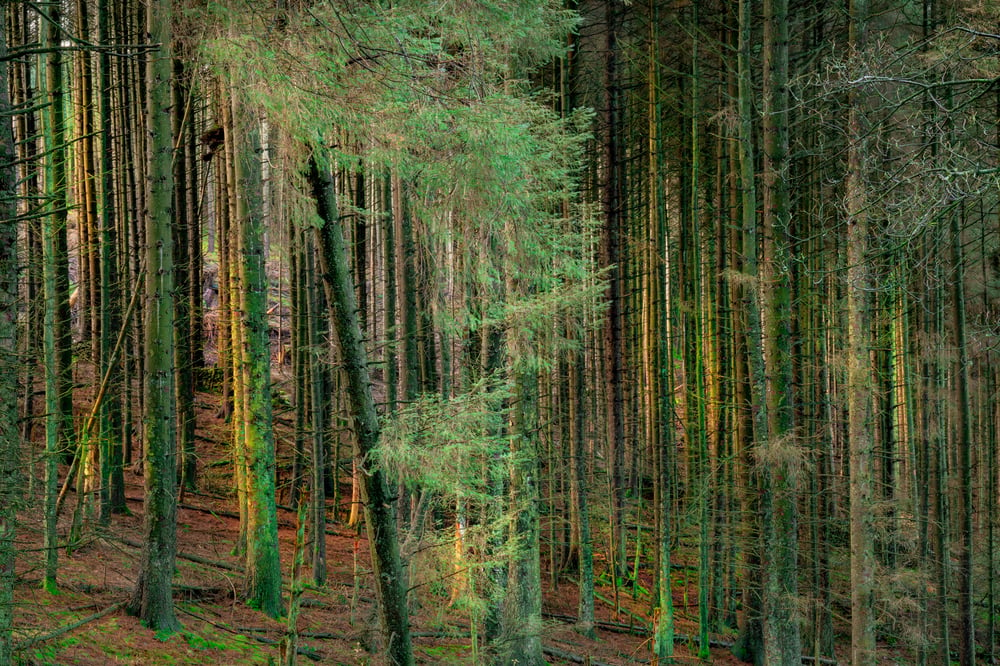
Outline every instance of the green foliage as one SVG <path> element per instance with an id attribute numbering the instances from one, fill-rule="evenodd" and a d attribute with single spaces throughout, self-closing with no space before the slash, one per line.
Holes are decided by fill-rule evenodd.
<path id="1" fill-rule="evenodd" d="M 593 273 L 597 215 L 577 200 L 584 147 L 593 118 L 591 112 L 580 109 L 563 118 L 551 109 L 551 98 L 533 92 L 521 77 L 565 52 L 566 35 L 575 27 L 575 16 L 553 0 L 539 2 L 427 3 L 413 0 L 394 3 L 322 3 L 305 12 L 286 11 L 279 17 L 265 8 L 251 13 L 211 6 L 203 21 L 217 37 L 203 41 L 201 53 L 207 64 L 244 96 L 243 102 L 264 109 L 269 120 L 300 146 L 291 153 L 300 163 L 285 173 L 295 181 L 311 153 L 323 167 L 352 172 L 360 162 L 367 173 L 395 173 L 403 184 L 415 238 L 424 239 L 426 257 L 450 256 L 449 266 L 433 260 L 420 262 L 432 282 L 450 285 L 441 295 L 445 307 L 433 308 L 436 327 L 455 338 L 488 326 L 505 330 L 508 360 L 524 369 L 537 369 L 576 336 L 584 313 L 595 311 L 602 289 Z M 302 221 L 315 224 L 315 206 L 299 203 Z M 342 211 L 355 210 L 346 198 L 337 204 Z M 552 322 L 565 321 L 557 337 Z"/>
<path id="2" fill-rule="evenodd" d="M 220 642 L 193 632 L 186 631 L 182 633 L 189 646 L 195 649 L 204 650 L 223 650 L 229 648 L 224 642 Z"/>
<path id="3" fill-rule="evenodd" d="M 461 395 L 448 399 L 432 394 L 422 396 L 412 404 L 387 417 L 380 444 L 376 451 L 377 462 L 393 476 L 403 480 L 412 487 L 431 490 L 445 500 L 490 501 L 491 495 L 487 486 L 491 467 L 506 465 L 508 456 L 502 430 L 507 418 L 506 402 L 510 396 L 509 386 L 500 379 L 493 377 L 478 382 Z"/>

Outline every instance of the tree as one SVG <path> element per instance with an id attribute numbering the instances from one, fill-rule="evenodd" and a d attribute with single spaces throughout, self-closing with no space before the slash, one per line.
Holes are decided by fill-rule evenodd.
<path id="1" fill-rule="evenodd" d="M 247 505 L 246 545 L 248 601 L 272 617 L 282 614 L 281 579 L 275 498 L 275 446 L 272 421 L 270 336 L 267 318 L 267 277 L 265 269 L 263 204 L 261 189 L 261 118 L 248 113 L 238 122 L 244 138 L 244 147 L 237 159 L 235 172 L 238 193 L 236 222 L 240 233 L 241 306 L 244 348 L 241 352 L 242 365 L 238 385 L 241 390 L 242 441 L 235 443 L 244 450 Z"/>
<path id="2" fill-rule="evenodd" d="M 764 327 L 764 351 L 767 380 L 767 431 L 765 440 L 756 433 L 758 462 L 761 466 L 764 579 L 764 653 L 766 663 L 790 666 L 801 662 L 801 643 L 795 607 L 798 585 L 797 483 L 799 455 L 794 428 L 792 399 L 791 290 L 790 206 L 788 199 L 788 75 L 789 21 L 787 0 L 764 0 L 763 167 L 763 256 L 761 279 L 765 290 Z"/>
<path id="3" fill-rule="evenodd" d="M 0 663 L 13 664 L 12 630 L 13 626 L 17 517 L 22 491 L 20 430 L 17 423 L 17 392 L 18 362 L 16 351 L 18 309 L 18 259 L 15 156 L 12 119 L 13 113 L 8 85 L 7 67 L 3 64 L 0 68 L 0 221 L 0 331 Z M 5 63 L 8 53 L 6 30 L 0 30 L 0 63 Z M 5 0 L 0 3 L 0 25 L 7 26 L 9 3 Z"/>
<path id="4" fill-rule="evenodd" d="M 65 91 L 61 53 L 55 46 L 61 39 L 61 13 L 56 5 L 50 9 L 45 26 L 45 41 L 52 50 L 45 59 L 45 86 L 50 101 L 45 128 L 45 143 L 48 154 L 45 169 L 45 186 L 49 200 L 48 205 L 49 214 L 43 227 L 44 328 L 45 403 L 46 407 L 45 516 L 44 549 L 47 554 L 43 586 L 50 591 L 56 590 L 57 566 L 57 527 L 56 522 L 59 459 L 72 460 L 72 357 L 69 300 L 69 268 L 67 230 L 68 202 L 66 129 L 65 124 Z"/>
<path id="5" fill-rule="evenodd" d="M 623 149 L 620 144 L 621 133 L 622 94 L 619 69 L 620 47 L 618 40 L 618 29 L 621 22 L 619 0 L 605 0 L 606 35 L 605 72 L 605 132 L 604 139 L 605 179 L 602 190 L 605 224 L 602 235 L 601 265 L 609 270 L 607 285 L 608 312 L 604 327 L 603 352 L 606 425 L 608 429 L 609 454 L 611 461 L 609 472 L 612 532 L 611 537 L 611 555 L 615 578 L 623 577 L 627 568 L 625 537 L 625 481 L 624 477 L 625 449 L 623 375 L 623 300 L 622 291 L 623 277 L 621 244 L 623 195 Z"/>
<path id="6" fill-rule="evenodd" d="M 846 189 L 847 245 L 847 304 L 849 357 L 847 383 L 850 398 L 849 409 L 851 562 L 851 660 L 857 666 L 875 664 L 875 550 L 873 520 L 874 421 L 873 406 L 874 380 L 871 363 L 872 276 L 865 174 L 863 165 L 866 129 L 863 125 L 862 100 L 857 92 L 851 92 L 848 126 L 848 169 Z M 866 0 L 854 0 L 851 4 L 851 43 L 855 58 L 865 49 L 867 8 Z"/>
<path id="7" fill-rule="evenodd" d="M 347 251 L 337 213 L 335 188 L 328 167 L 321 168 L 320 156 L 312 155 L 307 176 L 322 225 L 316 232 L 322 273 L 329 305 L 331 321 L 338 340 L 347 381 L 347 394 L 352 408 L 357 440 L 357 458 L 362 464 L 362 499 L 378 594 L 383 633 L 388 644 L 387 653 L 394 666 L 408 666 L 414 663 L 411 643 L 402 565 L 400 561 L 394 501 L 391 497 L 384 471 L 366 464 L 378 442 L 380 431 L 363 340 L 357 314 L 355 292 L 350 275 Z"/>
<path id="8" fill-rule="evenodd" d="M 129 604 L 129 611 L 139 617 L 152 630 L 171 632 L 180 629 L 173 607 L 172 590 L 176 544 L 176 404 L 174 388 L 174 297 L 172 224 L 173 220 L 173 139 L 171 109 L 171 6 L 166 3 L 160 6 L 148 5 L 146 12 L 147 27 L 151 40 L 159 48 L 147 58 L 146 122 L 149 129 L 146 227 L 145 346 L 144 481 L 144 540 L 135 590 Z"/>

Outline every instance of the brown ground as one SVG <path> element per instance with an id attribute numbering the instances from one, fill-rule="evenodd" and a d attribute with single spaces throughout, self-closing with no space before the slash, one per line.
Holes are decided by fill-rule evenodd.
<path id="1" fill-rule="evenodd" d="M 285 621 L 274 621 L 241 603 L 239 560 L 231 555 L 238 528 L 225 447 L 227 427 L 215 417 L 215 397 L 198 393 L 200 493 L 186 493 L 178 513 L 178 552 L 175 598 L 183 632 L 169 637 L 156 636 L 118 606 L 127 599 L 135 582 L 142 528 L 142 478 L 129 471 L 126 476 L 130 516 L 117 516 L 107 529 L 88 524 L 83 541 L 72 553 L 59 550 L 59 594 L 53 596 L 41 590 L 41 502 L 36 502 L 24 513 L 20 530 L 15 640 L 21 644 L 36 641 L 20 653 L 25 664 L 42 665 L 269 664 L 278 657 L 277 643 L 286 633 Z M 325 589 L 305 591 L 297 624 L 301 647 L 310 654 L 299 657 L 299 664 L 378 664 L 377 647 L 367 545 L 363 537 L 339 524 L 331 526 L 327 538 L 329 581 Z M 608 602 L 598 601 L 598 640 L 588 640 L 573 630 L 571 622 L 576 610 L 576 585 L 562 580 L 556 590 L 546 585 L 544 645 L 593 664 L 643 664 L 652 661 L 647 633 L 649 598 L 621 594 L 622 612 L 616 614 Z M 413 618 L 414 642 L 418 664 L 473 664 L 468 615 L 449 606 L 446 585 L 424 585 L 418 590 Z M 293 554 L 295 514 L 288 509 L 278 509 L 283 565 L 287 573 Z M 60 520 L 60 534 L 66 535 L 75 498 L 71 492 Z M 677 643 L 677 663 L 697 663 L 686 643 Z M 725 649 L 715 649 L 710 663 L 739 664 Z M 695 634 L 693 622 L 681 618 L 677 632 Z M 574 663 L 552 653 L 547 656 L 552 664 Z M 83 620 L 80 626 L 55 636 L 49 635 Z M 611 600 L 614 591 L 602 587 L 600 595 Z M 678 608 L 684 601 L 675 591 Z M 41 471 L 36 457 L 33 471 Z M 99 618 L 87 618 L 111 609 Z"/>

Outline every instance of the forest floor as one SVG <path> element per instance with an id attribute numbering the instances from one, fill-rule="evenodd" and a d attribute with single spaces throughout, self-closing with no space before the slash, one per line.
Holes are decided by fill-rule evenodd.
<path id="1" fill-rule="evenodd" d="M 232 553 L 238 534 L 238 519 L 227 446 L 229 427 L 216 416 L 218 396 L 199 392 L 196 402 L 198 414 L 199 492 L 185 492 L 177 513 L 177 572 L 174 580 L 177 613 L 184 630 L 168 637 L 146 629 L 122 607 L 134 588 L 143 531 L 142 478 L 130 470 L 125 471 L 129 514 L 114 517 L 109 526 L 85 525 L 84 536 L 71 552 L 59 549 L 59 594 L 49 594 L 40 586 L 44 562 L 42 547 L 40 460 L 37 449 L 31 467 L 34 478 L 18 533 L 19 554 L 15 617 L 15 642 L 24 647 L 19 656 L 25 664 L 42 666 L 126 664 L 148 666 L 176 664 L 236 665 L 277 663 L 278 643 L 287 632 L 286 620 L 272 620 L 241 601 L 242 563 Z M 300 664 L 380 664 L 368 546 L 364 534 L 331 520 L 327 532 L 328 581 L 325 587 L 304 592 L 296 628 L 299 636 Z M 599 585 L 597 640 L 588 640 L 573 629 L 577 600 L 576 584 L 563 578 L 555 590 L 545 574 L 543 644 L 550 664 L 651 664 L 649 596 L 621 594 L 619 612 L 612 607 L 613 589 Z M 427 585 L 417 592 L 411 618 L 417 664 L 475 664 L 468 613 L 450 606 L 447 585 Z M 293 558 L 296 516 L 292 509 L 278 508 L 282 563 L 287 575 Z M 680 639 L 676 645 L 676 663 L 698 663 L 693 646 Z M 59 522 L 61 538 L 68 534 L 76 497 L 70 492 Z M 739 664 L 726 647 L 713 648 L 710 664 Z M 679 613 L 677 633 L 696 636 L 695 622 Z M 688 595 L 675 586 L 675 603 L 679 609 L 696 594 L 693 580 Z"/>

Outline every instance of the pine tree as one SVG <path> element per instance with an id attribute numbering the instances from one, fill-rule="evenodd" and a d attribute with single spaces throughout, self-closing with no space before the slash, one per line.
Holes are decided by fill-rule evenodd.
<path id="1" fill-rule="evenodd" d="M 22 463 L 20 433 L 17 421 L 17 379 L 19 372 L 16 346 L 18 313 L 18 253 L 14 135 L 12 122 L 13 112 L 8 85 L 8 67 L 4 64 L 0 69 L 0 663 L 13 664 L 13 623 L 16 549 L 17 511 L 20 507 L 22 490 L 21 467 Z M 0 63 L 5 63 L 8 53 L 6 30 L 0 28 Z M 2 0 L 0 4 L 0 26 L 7 26 L 9 2 Z"/>
<path id="2" fill-rule="evenodd" d="M 144 459 L 143 466 L 145 485 L 144 510 L 144 539 L 136 586 L 128 610 L 141 618 L 150 629 L 171 632 L 180 629 L 173 607 L 172 590 L 176 544 L 176 405 L 174 387 L 174 306 L 173 253 L 171 229 L 173 218 L 173 138 L 171 112 L 171 18 L 170 3 L 158 6 L 148 5 L 146 17 L 149 35 L 157 50 L 148 55 L 146 81 L 148 87 L 146 120 L 149 128 L 146 228 L 145 343 Z"/>

